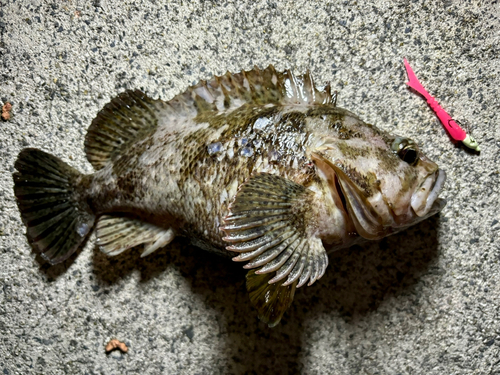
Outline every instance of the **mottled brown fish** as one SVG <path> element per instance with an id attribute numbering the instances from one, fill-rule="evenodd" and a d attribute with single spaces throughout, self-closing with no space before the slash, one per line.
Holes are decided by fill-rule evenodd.
<path id="1" fill-rule="evenodd" d="M 445 203 L 437 198 L 445 180 L 445 173 L 422 153 L 412 140 L 388 134 L 364 122 L 351 112 L 337 107 L 328 85 L 322 91 L 316 88 L 309 74 L 296 76 L 290 72 L 279 73 L 271 66 L 266 69 L 230 74 L 203 81 L 167 102 L 151 99 L 139 91 L 123 93 L 106 105 L 92 122 L 85 140 L 85 153 L 96 171 L 90 175 L 83 175 L 57 158 L 37 149 L 23 149 L 15 164 L 15 194 L 30 242 L 51 264 L 66 260 L 96 227 L 98 245 L 105 254 L 114 255 L 143 244 L 143 257 L 166 245 L 176 236 L 184 236 L 203 249 L 235 257 L 235 261 L 246 262 L 248 291 L 261 319 L 271 326 L 276 325 L 293 300 L 295 289 L 305 284 L 311 285 L 323 275 L 328 264 L 327 252 L 349 246 L 361 239 L 376 240 L 401 230 L 439 211 Z"/>

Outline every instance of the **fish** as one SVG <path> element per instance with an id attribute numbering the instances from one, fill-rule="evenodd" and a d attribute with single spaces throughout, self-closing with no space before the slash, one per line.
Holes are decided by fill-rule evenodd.
<path id="1" fill-rule="evenodd" d="M 400 231 L 440 211 L 447 202 L 439 197 L 447 174 L 425 155 L 412 139 L 391 134 L 363 121 L 355 114 L 338 106 L 329 84 L 322 87 L 315 84 L 310 73 L 296 74 L 289 70 L 279 72 L 272 66 L 225 74 L 192 86 L 168 101 L 153 99 L 139 90 L 122 92 L 100 111 L 90 125 L 84 141 L 85 154 L 96 172 L 84 175 L 55 156 L 34 148 L 22 149 L 15 163 L 14 192 L 22 220 L 27 228 L 27 237 L 34 250 L 53 265 L 69 258 L 95 230 L 98 249 L 111 257 L 134 247 L 142 247 L 142 257 L 166 246 L 176 237 L 185 237 L 195 246 L 245 263 L 247 292 L 259 318 L 271 327 L 277 325 L 292 302 L 297 288 L 313 284 L 324 275 L 329 262 L 328 253 L 367 240 L 377 240 Z"/>

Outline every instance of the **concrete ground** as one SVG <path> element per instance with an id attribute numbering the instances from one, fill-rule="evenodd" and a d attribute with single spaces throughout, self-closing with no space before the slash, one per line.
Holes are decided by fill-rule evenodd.
<path id="1" fill-rule="evenodd" d="M 241 373 L 368 374 L 500 374 L 500 274 L 498 237 L 500 228 L 499 176 L 500 160 L 499 90 L 500 78 L 500 6 L 498 1 L 238 1 L 124 1 L 92 0 L 30 1 L 0 0 L 0 100 L 12 103 L 11 120 L 0 122 L 0 211 L 0 370 L 4 374 L 136 374 L 237 374 Z M 138 251 L 129 251 L 115 258 L 108 258 L 95 249 L 93 237 L 78 255 L 52 268 L 30 249 L 13 196 L 12 165 L 22 147 L 37 147 L 56 155 L 81 171 L 92 172 L 83 152 L 84 135 L 93 117 L 110 99 L 126 89 L 139 89 L 166 100 L 201 79 L 257 66 L 304 71 L 309 68 L 317 82 L 330 82 L 339 93 L 339 104 L 384 129 L 414 138 L 425 152 L 449 173 L 443 196 L 449 201 L 441 214 L 393 237 L 333 254 L 326 275 L 312 287 L 302 287 L 280 326 L 271 329 L 259 322 L 245 292 L 242 266 L 192 247 L 180 240 L 142 260 Z M 453 144 L 423 100 L 406 89 L 402 57 L 406 56 L 424 85 L 455 118 L 467 123 L 483 149 L 479 156 Z M 127 343 L 129 352 L 105 354 L 104 347 L 112 337 Z"/>

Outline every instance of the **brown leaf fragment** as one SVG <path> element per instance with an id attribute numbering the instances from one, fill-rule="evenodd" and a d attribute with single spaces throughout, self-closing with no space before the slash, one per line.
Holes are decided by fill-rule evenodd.
<path id="1" fill-rule="evenodd" d="M 109 353 L 117 349 L 124 353 L 127 353 L 128 351 L 128 347 L 122 342 L 116 339 L 111 339 L 107 344 L 105 348 L 106 353 Z"/>
<path id="2" fill-rule="evenodd" d="M 12 108 L 12 104 L 8 102 L 7 102 L 2 106 L 1 117 L 4 121 L 8 121 L 10 118 L 10 112 Z"/>

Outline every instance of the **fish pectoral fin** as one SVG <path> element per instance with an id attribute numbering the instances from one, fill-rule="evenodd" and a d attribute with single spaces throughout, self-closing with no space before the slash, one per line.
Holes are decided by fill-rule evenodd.
<path id="1" fill-rule="evenodd" d="M 246 276 L 246 284 L 251 302 L 258 311 L 259 319 L 270 327 L 276 326 L 280 321 L 284 313 L 289 307 L 293 300 L 297 283 L 297 280 L 290 285 L 284 286 L 275 283 L 269 284 L 270 279 L 272 278 L 272 274 L 257 274 L 254 270 L 250 270 Z"/>
<path id="2" fill-rule="evenodd" d="M 311 285 L 324 274 L 328 263 L 328 258 L 321 240 L 316 236 L 318 216 L 314 209 L 314 193 L 301 185 L 282 177 L 261 172 L 251 178 L 241 186 L 229 208 L 230 213 L 224 220 L 224 224 L 221 228 L 225 233 L 224 241 L 228 243 L 227 250 L 240 253 L 233 261 L 251 261 L 243 267 L 248 269 L 257 268 L 254 275 L 266 275 L 267 283 L 287 287 L 294 284 L 293 289 L 307 283 Z"/>
<path id="3" fill-rule="evenodd" d="M 97 244 L 102 252 L 111 256 L 117 255 L 128 249 L 144 244 L 144 250 L 140 257 L 147 256 L 156 250 L 167 245 L 174 239 L 175 235 L 174 230 L 162 228 L 140 220 L 122 216 L 104 215 L 100 217 L 96 226 L 97 238 Z"/>

